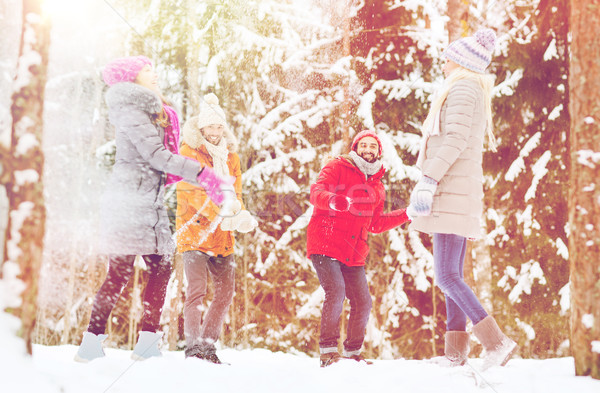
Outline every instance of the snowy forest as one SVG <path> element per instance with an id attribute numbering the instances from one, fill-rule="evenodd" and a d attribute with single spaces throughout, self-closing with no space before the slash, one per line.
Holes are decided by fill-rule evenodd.
<path id="1" fill-rule="evenodd" d="M 38 184 L 43 184 L 43 235 L 32 341 L 44 345 L 78 344 L 88 323 L 93 299 L 107 272 L 107 258 L 96 251 L 99 220 L 99 199 L 115 158 L 114 130 L 108 121 L 101 70 L 113 57 L 142 54 L 151 58 L 158 72 L 160 88 L 178 110 L 182 122 L 197 114 L 203 95 L 213 92 L 219 97 L 231 129 L 240 141 L 244 203 L 260 224 L 254 233 L 236 235 L 236 290 L 219 345 L 225 348 L 258 348 L 317 356 L 323 292 L 306 252 L 306 229 L 312 210 L 308 195 L 326 156 L 346 153 L 355 134 L 364 129 L 376 130 L 384 145 L 386 210 L 405 208 L 412 188 L 421 175 L 415 164 L 430 97 L 443 80 L 441 55 L 448 42 L 487 26 L 495 30 L 499 40 L 488 72 L 494 75 L 493 118 L 498 151 L 485 151 L 484 239 L 469 242 L 465 271 L 467 279 L 488 310 L 519 347 L 518 357 L 536 359 L 571 356 L 571 308 L 569 236 L 569 189 L 571 170 L 569 94 L 570 4 L 565 0 L 496 1 L 392 0 L 379 1 L 297 0 L 157 0 L 89 1 L 46 0 L 41 12 L 48 15 L 47 79 L 43 96 L 43 129 L 38 150 L 44 161 Z M 443 354 L 445 325 L 444 296 L 434 284 L 431 237 L 402 227 L 368 238 L 371 249 L 366 268 L 373 303 L 363 354 L 372 359 L 422 359 Z M 9 146 L 15 106 L 11 99 L 18 79 L 23 1 L 1 0 L 0 7 L 0 143 Z M 142 259 L 109 320 L 107 347 L 132 349 L 137 335 L 146 271 Z M 183 305 L 186 285 L 181 258 L 176 256 L 161 322 L 169 350 L 183 349 Z M 0 187 L 0 252 L 5 283 L 16 275 L 11 259 L 9 212 L 11 188 Z M 165 199 L 174 225 L 176 197 L 172 186 Z M 7 300 L 2 305 L 7 311 L 18 308 Z M 2 286 L 19 293 L 17 283 Z M 473 341 L 472 357 L 482 350 Z M 0 150 L 5 169 L 6 150 Z"/>

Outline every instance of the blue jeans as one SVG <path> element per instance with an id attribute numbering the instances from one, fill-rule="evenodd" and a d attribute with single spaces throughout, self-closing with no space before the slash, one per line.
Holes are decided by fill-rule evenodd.
<path id="1" fill-rule="evenodd" d="M 319 281 L 325 292 L 325 296 L 322 313 L 319 345 L 321 349 L 328 349 L 337 348 L 340 331 L 339 325 L 345 297 L 349 299 L 351 308 L 344 347 L 345 352 L 359 352 L 364 340 L 366 327 L 372 304 L 365 273 L 364 266 L 347 266 L 335 259 L 323 255 L 313 254 L 311 260 L 316 270 Z"/>
<path id="2" fill-rule="evenodd" d="M 466 250 L 466 237 L 453 234 L 434 233 L 433 239 L 434 272 L 436 279 L 437 285 L 444 293 L 446 301 L 447 321 L 447 331 L 466 331 L 466 318 L 468 317 L 474 325 L 483 319 L 488 315 L 471 289 L 464 281 L 463 268 Z"/>

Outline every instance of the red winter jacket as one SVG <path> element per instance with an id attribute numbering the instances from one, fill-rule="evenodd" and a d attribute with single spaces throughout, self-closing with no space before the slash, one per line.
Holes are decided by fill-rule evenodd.
<path id="1" fill-rule="evenodd" d="M 307 231 L 307 255 L 320 254 L 333 258 L 349 266 L 363 266 L 370 251 L 367 242 L 368 232 L 375 233 L 381 233 L 409 221 L 404 209 L 383 213 L 385 198 L 385 192 L 381 179 L 386 171 L 383 167 L 375 174 L 367 179 L 365 175 L 355 166 L 351 159 L 343 156 L 337 158 L 330 162 L 321 170 L 317 182 L 311 186 L 310 202 L 315 206 Z M 329 207 L 330 200 L 337 194 L 351 198 L 353 202 L 348 211 L 340 212 L 333 210 Z"/>

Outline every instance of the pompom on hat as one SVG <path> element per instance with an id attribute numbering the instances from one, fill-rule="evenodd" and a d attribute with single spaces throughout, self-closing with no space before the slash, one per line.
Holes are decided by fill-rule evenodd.
<path id="1" fill-rule="evenodd" d="M 358 144 L 361 139 L 365 137 L 370 137 L 374 138 L 377 142 L 379 146 L 379 152 L 378 157 L 381 157 L 383 150 L 382 143 L 378 136 L 377 137 L 376 133 L 370 130 L 364 130 L 360 132 L 354 137 L 351 147 L 351 150 L 356 152 Z"/>
<path id="2" fill-rule="evenodd" d="M 225 113 L 219 105 L 219 99 L 214 93 L 210 93 L 204 96 L 203 102 L 200 107 L 200 113 L 198 114 L 197 127 L 200 129 L 213 124 L 222 125 L 227 129 L 228 127 Z"/>
<path id="3" fill-rule="evenodd" d="M 105 66 L 102 73 L 104 81 L 110 86 L 122 82 L 134 82 L 141 69 L 146 65 L 152 65 L 151 60 L 145 56 L 141 55 L 139 56 L 133 56 L 118 58 L 112 61 Z"/>
<path id="4" fill-rule="evenodd" d="M 451 43 L 441 55 L 453 61 L 459 65 L 465 68 L 478 73 L 484 73 L 491 61 L 496 41 L 496 33 L 491 29 L 483 29 L 478 31 L 472 36 L 459 39 Z"/>

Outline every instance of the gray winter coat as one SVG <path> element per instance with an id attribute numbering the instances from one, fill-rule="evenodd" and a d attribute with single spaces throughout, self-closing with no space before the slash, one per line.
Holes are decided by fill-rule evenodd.
<path id="1" fill-rule="evenodd" d="M 149 89 L 134 83 L 125 82 L 113 85 L 106 93 L 106 101 L 109 108 L 109 119 L 116 129 L 116 157 L 111 177 L 101 203 L 101 229 L 99 249 L 101 253 L 117 255 L 139 255 L 156 254 L 170 256 L 173 252 L 169 222 L 164 202 L 165 172 L 183 177 L 186 181 L 195 183 L 197 175 L 201 169 L 201 165 L 197 162 L 172 153 L 164 147 L 164 129 L 151 123 L 150 114 L 161 112 L 162 104 L 160 98 Z"/>
<path id="2" fill-rule="evenodd" d="M 458 80 L 450 90 L 448 96 L 441 109 L 440 116 L 440 135 L 430 136 L 427 142 L 425 151 L 420 151 L 420 160 L 424 158 L 421 169 L 423 175 L 430 177 L 439 182 L 433 201 L 431 216 L 415 217 L 410 228 L 429 233 L 447 233 L 460 235 L 469 238 L 481 238 L 481 219 L 483 207 L 483 170 L 482 165 L 483 143 L 486 126 L 483 91 L 476 80 Z"/>

